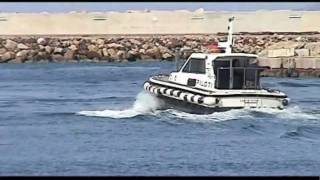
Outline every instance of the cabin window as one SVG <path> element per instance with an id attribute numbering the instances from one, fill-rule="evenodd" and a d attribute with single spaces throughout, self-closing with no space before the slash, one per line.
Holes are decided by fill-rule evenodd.
<path id="1" fill-rule="evenodd" d="M 256 58 L 240 57 L 223 57 L 217 58 L 214 62 L 214 71 L 216 78 L 215 87 L 218 89 L 260 89 L 260 73 L 263 69 L 258 67 Z"/>
<path id="2" fill-rule="evenodd" d="M 188 73 L 205 74 L 205 59 L 204 59 L 193 58 L 189 59 L 185 66 L 183 68 L 182 72 Z"/>

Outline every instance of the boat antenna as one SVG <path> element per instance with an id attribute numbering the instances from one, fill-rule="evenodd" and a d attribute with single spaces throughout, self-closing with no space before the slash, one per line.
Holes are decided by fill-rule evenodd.
<path id="1" fill-rule="evenodd" d="M 219 47 L 224 48 L 225 48 L 225 53 L 231 53 L 232 51 L 233 40 L 232 36 L 233 30 L 233 22 L 235 18 L 236 17 L 232 17 L 227 20 L 229 21 L 228 28 L 228 33 L 227 42 L 219 42 L 218 45 Z"/>

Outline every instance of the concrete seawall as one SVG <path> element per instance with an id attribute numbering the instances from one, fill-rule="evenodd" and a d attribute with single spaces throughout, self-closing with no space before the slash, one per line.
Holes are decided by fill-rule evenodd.
<path id="1" fill-rule="evenodd" d="M 232 12 L 210 12 L 199 9 L 193 12 L 181 10 L 177 11 L 129 11 L 124 13 L 116 12 L 93 12 L 89 13 L 83 12 L 58 13 L 54 14 L 44 13 L 0 13 L 0 35 L 74 35 L 125 34 L 209 34 L 227 31 L 227 19 L 232 16 L 236 17 L 234 32 L 297 32 L 320 31 L 320 11 L 291 11 L 287 10 L 279 11 Z"/>

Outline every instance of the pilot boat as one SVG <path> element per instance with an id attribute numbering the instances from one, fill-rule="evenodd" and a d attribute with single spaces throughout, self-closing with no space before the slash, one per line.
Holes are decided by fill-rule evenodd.
<path id="1" fill-rule="evenodd" d="M 166 108 L 171 108 L 190 113 L 199 114 L 205 114 L 243 108 L 272 108 L 283 109 L 289 104 L 289 100 L 286 94 L 280 91 L 262 87 L 260 81 L 260 72 L 269 67 L 262 67 L 258 65 L 258 56 L 254 54 L 240 53 L 232 53 L 232 28 L 234 17 L 229 18 L 228 34 L 228 38 L 226 42 L 219 42 L 217 46 L 225 52 L 214 53 L 210 52 L 204 53 L 192 53 L 180 69 L 169 74 L 161 74 L 150 77 L 144 84 L 144 90 L 156 96 L 164 101 Z"/>

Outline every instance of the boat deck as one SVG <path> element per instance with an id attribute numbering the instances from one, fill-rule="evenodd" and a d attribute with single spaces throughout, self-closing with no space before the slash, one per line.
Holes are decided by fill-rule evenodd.
<path id="1" fill-rule="evenodd" d="M 157 80 L 163 81 L 166 82 L 170 82 L 169 79 L 169 75 L 165 74 L 162 74 L 154 76 L 153 75 L 152 79 Z"/>

